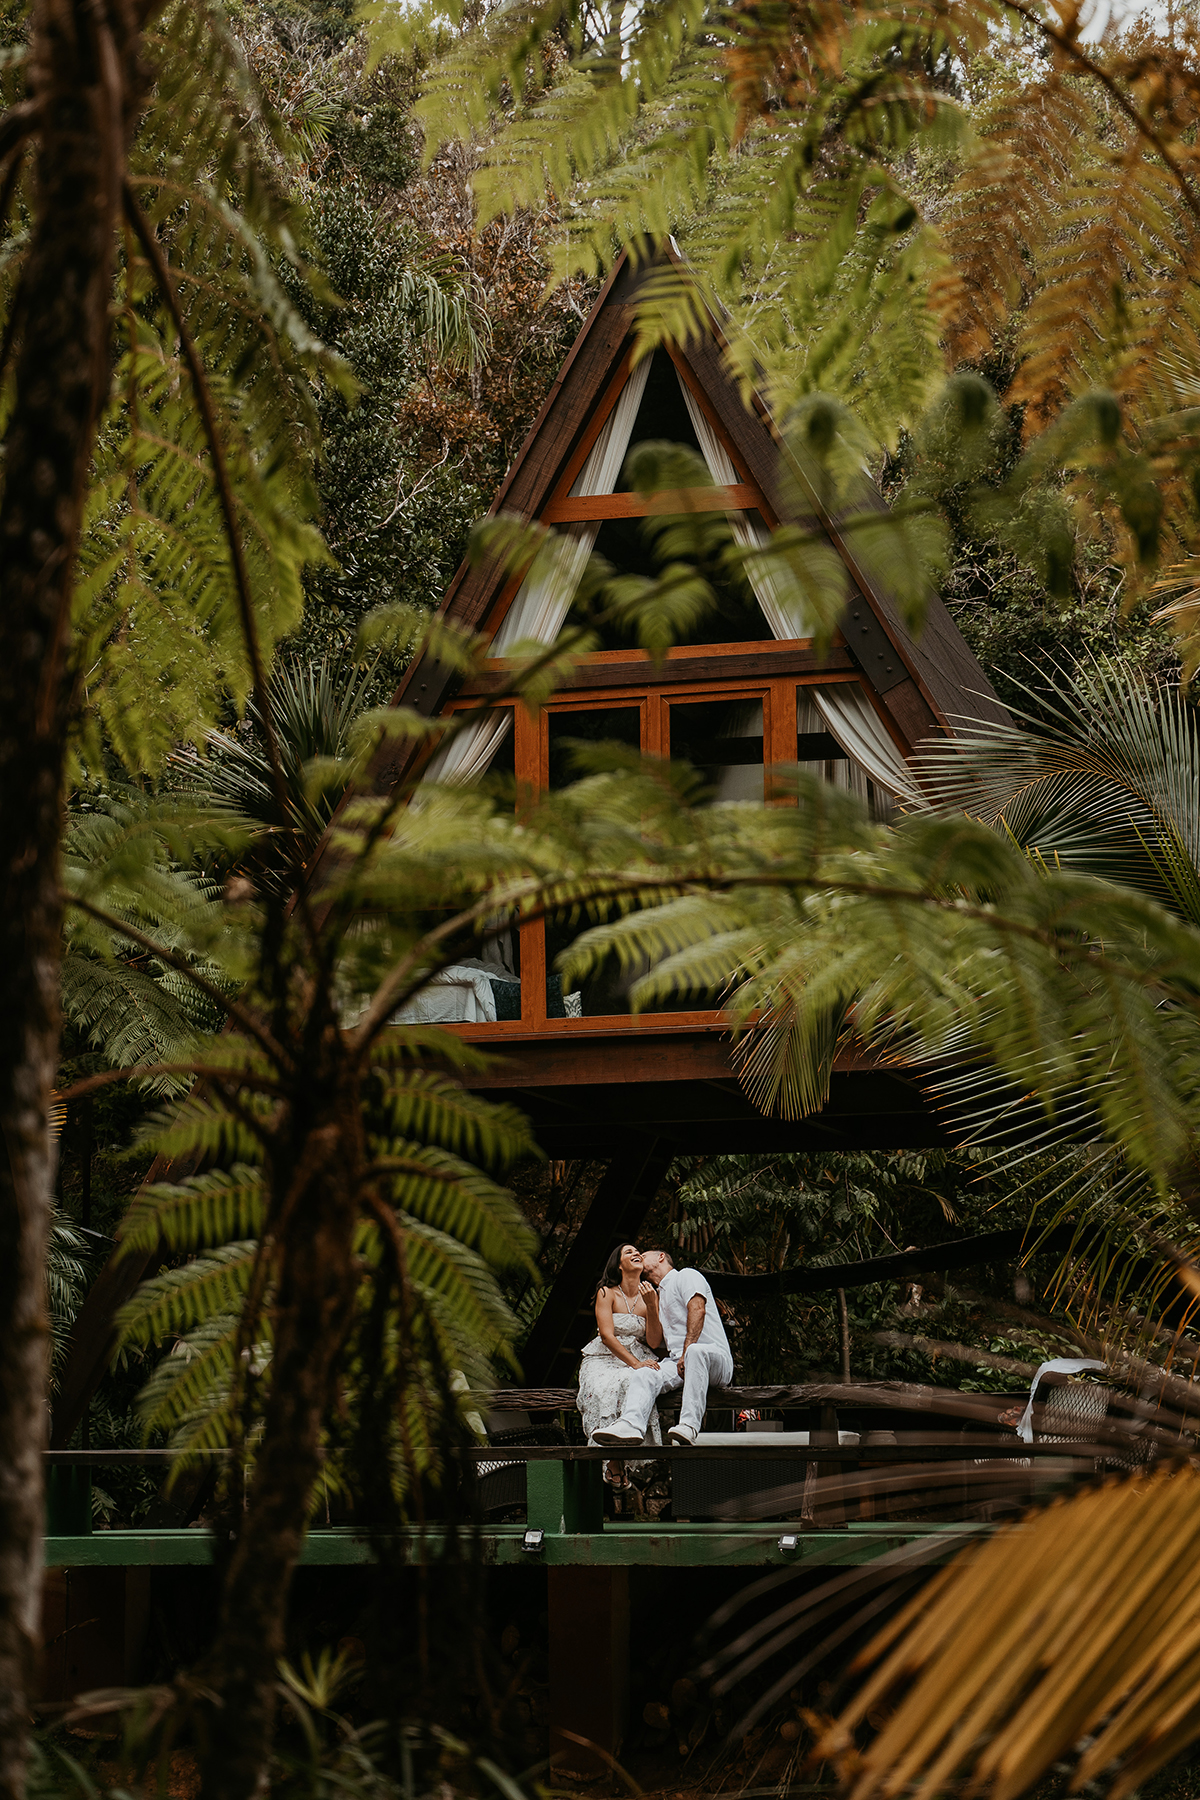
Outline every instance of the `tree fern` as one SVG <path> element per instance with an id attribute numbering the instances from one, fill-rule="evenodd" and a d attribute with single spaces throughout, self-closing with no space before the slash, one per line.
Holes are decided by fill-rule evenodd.
<path id="1" fill-rule="evenodd" d="M 818 784 L 797 779 L 790 808 L 701 807 L 694 775 L 610 754 L 576 787 L 516 814 L 493 792 L 356 793 L 291 908 L 277 885 L 223 893 L 203 907 L 159 877 L 186 808 L 68 876 L 95 955 L 142 949 L 225 1010 L 231 1028 L 195 1065 L 205 1084 L 155 1127 L 146 1147 L 261 1170 L 262 1214 L 255 1237 L 201 1243 L 223 1218 L 215 1198 L 193 1189 L 150 1196 L 135 1223 L 142 1242 L 162 1219 L 194 1261 L 156 1275 L 128 1309 L 130 1332 L 188 1346 L 159 1366 L 147 1407 L 189 1445 L 231 1444 L 223 1498 L 232 1542 L 214 1667 L 222 1703 L 213 1726 L 242 1790 L 261 1785 L 284 1599 L 327 1449 L 393 1518 L 423 1481 L 445 1478 L 465 1434 L 452 1372 L 482 1380 L 508 1357 L 513 1328 L 496 1277 L 529 1267 L 529 1233 L 500 1179 L 529 1143 L 515 1118 L 449 1104 L 427 1085 L 406 1096 L 407 1055 L 462 1066 L 453 1034 L 390 1028 L 397 1009 L 496 926 L 553 913 L 588 924 L 563 973 L 621 958 L 641 1005 L 722 983 L 750 1089 L 762 1106 L 803 1113 L 821 1105 L 842 1034 L 918 1066 L 978 1057 L 1055 1121 L 1112 1139 L 1129 1167 L 1162 1192 L 1193 1143 L 1200 1072 L 1194 1001 L 1200 965 L 1197 932 L 1147 898 L 1071 871 L 1043 870 L 982 823 L 913 814 L 888 832 Z M 811 264 L 794 295 L 808 308 L 819 375 L 849 393 L 864 368 L 884 369 L 877 322 L 901 320 L 903 287 L 917 290 L 893 398 L 895 416 L 924 429 L 930 365 L 921 288 L 940 268 L 895 168 L 923 132 L 944 146 L 960 128 L 960 112 L 926 75 L 927 63 L 980 39 L 983 13 L 807 11 L 801 32 L 733 14 L 700 20 L 678 7 L 639 14 L 627 54 L 639 82 L 636 108 L 615 46 L 585 46 L 564 74 L 547 39 L 571 14 L 523 6 L 487 17 L 471 92 L 462 43 L 440 80 L 445 124 L 480 122 L 508 83 L 523 108 L 548 108 L 504 180 L 546 186 L 552 169 L 588 176 L 564 208 L 582 258 L 662 226 L 667 204 L 706 211 L 711 160 L 754 156 L 759 134 L 778 133 L 781 205 L 822 188 L 828 213 L 767 268 L 765 235 L 751 224 L 719 245 L 696 225 L 697 269 L 711 291 Z M 289 809 L 262 652 L 286 621 L 304 545 L 293 531 L 295 486 L 262 451 L 265 421 L 286 449 L 308 429 L 299 382 L 241 404 L 241 289 L 269 301 L 269 272 L 221 204 L 187 202 L 154 170 L 153 236 L 139 207 L 128 216 L 162 304 L 136 288 L 161 342 L 132 335 L 133 403 L 111 426 L 117 446 L 87 602 L 102 609 L 144 546 L 128 523 L 141 508 L 163 524 L 162 570 L 189 581 L 233 692 L 257 683 L 275 802 Z M 1081 493 L 1121 522 L 1142 561 L 1153 559 L 1158 522 L 1144 519 L 1148 450 L 1109 389 L 1075 396 L 997 500 L 1013 511 L 1070 462 Z M 908 609 L 918 613 L 949 490 L 930 457 L 907 502 L 884 527 L 861 506 L 849 526 L 880 557 L 880 530 L 903 534 Z M 792 469 L 854 508 L 850 430 L 836 406 L 802 391 Z M 181 347 L 180 370 L 195 378 L 189 307 L 214 344 L 204 438 L 172 415 L 173 389 L 155 373 Z M 227 310 L 160 267 L 161 242 L 221 250 L 235 295 Z M 965 457 L 988 405 L 960 382 L 924 437 L 950 430 Z M 266 369 L 318 368 L 321 354 L 270 317 Z M 771 552 L 821 594 L 802 531 Z M 159 921 L 145 930 L 128 902 L 140 854 Z M 540 653 L 514 665 L 517 695 L 533 698 L 551 677 Z M 249 218 L 272 197 L 239 164 L 235 188 Z M 402 718 L 381 723 L 358 768 L 385 736 L 443 729 Z M 235 472 L 262 518 L 230 505 L 220 467 Z M 353 1398 L 356 1442 L 336 1442 L 337 1398 Z M 556 161 L 543 146 L 567 121 L 579 147 Z M 723 67 L 731 73 L 710 135 L 701 123 Z M 639 599 L 670 621 L 668 581 Z M 196 560 L 181 554 L 189 505 L 196 510 Z M 116 469 L 135 474 L 137 506 L 115 482 Z M 636 190 L 622 166 L 631 142 L 640 161 Z M 833 630 L 836 596 L 825 594 L 821 625 Z M 643 192 L 651 171 L 667 200 Z"/>
<path id="2" fill-rule="evenodd" d="M 118 1329 L 123 1341 L 143 1345 L 180 1335 L 216 1316 L 237 1317 L 249 1287 L 257 1248 L 253 1240 L 223 1244 L 178 1269 L 172 1269 L 143 1283 L 133 1301 L 129 1302 L 118 1317 Z"/>
<path id="3" fill-rule="evenodd" d="M 256 1236 L 262 1229 L 265 1201 L 261 1172 L 249 1165 L 235 1165 L 228 1171 L 211 1171 L 178 1183 L 158 1183 L 143 1187 L 135 1197 L 121 1225 L 121 1252 L 153 1252 L 161 1242 L 173 1251 L 205 1249 Z"/>

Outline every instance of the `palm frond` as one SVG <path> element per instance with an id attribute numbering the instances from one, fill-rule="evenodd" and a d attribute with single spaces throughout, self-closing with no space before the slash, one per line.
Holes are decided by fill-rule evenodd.
<path id="1" fill-rule="evenodd" d="M 845 1760 L 851 1800 L 903 1793 L 929 1797 L 963 1774 L 998 1800 L 1015 1800 L 1065 1757 L 1074 1761 L 1070 1792 L 1102 1777 L 1113 1800 L 1123 1800 L 1192 1740 L 1200 1697 L 1200 1629 L 1191 1574 L 1200 1556 L 1196 1471 L 1184 1469 L 1104 1485 L 1054 1505 L 960 1554 L 875 1638 L 855 1667 L 874 1669 L 819 1747 L 819 1754 Z M 864 1754 L 851 1749 L 853 1731 L 869 1710 L 896 1707 Z"/>
<path id="2" fill-rule="evenodd" d="M 1024 721 L 1004 730 L 970 731 L 920 757 L 921 780 L 933 804 L 982 817 L 1051 867 L 1078 869 L 1133 887 L 1195 923 L 1200 917 L 1200 741 L 1194 708 L 1180 692 L 1121 665 L 1094 664 L 1059 672 L 1053 690 Z"/>

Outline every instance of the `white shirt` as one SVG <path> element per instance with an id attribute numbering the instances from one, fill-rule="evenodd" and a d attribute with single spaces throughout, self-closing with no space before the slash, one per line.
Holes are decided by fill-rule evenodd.
<path id="1" fill-rule="evenodd" d="M 702 1274 L 694 1269 L 671 1269 L 660 1281 L 657 1291 L 662 1328 L 671 1356 L 677 1360 L 682 1355 L 687 1334 L 687 1301 L 696 1296 L 702 1296 L 706 1303 L 703 1324 L 697 1342 L 702 1345 L 719 1347 L 732 1362 L 728 1341 L 710 1286 Z"/>

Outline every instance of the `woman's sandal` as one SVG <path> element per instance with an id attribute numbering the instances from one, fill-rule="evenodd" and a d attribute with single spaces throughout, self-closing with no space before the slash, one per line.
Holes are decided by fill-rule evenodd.
<path id="1" fill-rule="evenodd" d="M 622 1463 L 610 1462 L 604 1466 L 604 1480 L 617 1492 L 628 1490 L 631 1485 L 630 1478 Z"/>

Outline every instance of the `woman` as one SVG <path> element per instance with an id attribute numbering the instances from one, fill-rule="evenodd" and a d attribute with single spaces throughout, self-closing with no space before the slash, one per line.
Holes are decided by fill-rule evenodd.
<path id="1" fill-rule="evenodd" d="M 662 1337 L 655 1286 L 642 1278 L 642 1256 L 635 1246 L 626 1243 L 613 1250 L 598 1284 L 594 1308 L 599 1335 L 583 1349 L 577 1405 L 590 1444 L 597 1429 L 611 1425 L 622 1413 L 630 1371 L 645 1365 L 660 1367 L 650 1346 L 660 1344 Z M 642 1464 L 612 1462 L 605 1466 L 605 1479 L 616 1488 L 628 1488 L 630 1471 Z M 645 1442 L 660 1445 L 662 1441 L 657 1415 L 652 1410 Z"/>

